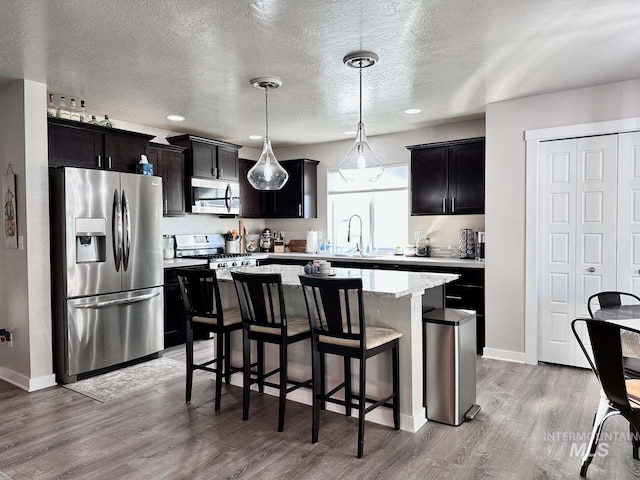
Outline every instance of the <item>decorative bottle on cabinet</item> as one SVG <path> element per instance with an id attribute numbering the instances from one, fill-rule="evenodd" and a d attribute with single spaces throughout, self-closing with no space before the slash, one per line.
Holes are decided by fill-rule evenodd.
<path id="1" fill-rule="evenodd" d="M 76 105 L 75 99 L 71 99 L 70 102 L 69 115 L 69 119 L 74 121 L 78 121 L 78 123 L 81 119 L 81 115 Z"/>
<path id="2" fill-rule="evenodd" d="M 81 99 L 81 106 L 80 121 L 84 123 L 89 123 L 91 120 L 91 115 L 86 111 L 85 106 L 85 101 Z"/>
<path id="3" fill-rule="evenodd" d="M 59 118 L 65 119 L 69 119 L 70 117 L 70 113 L 66 105 L 65 98 L 66 97 L 62 96 L 60 98 L 60 102 L 56 112 L 56 116 Z"/>
<path id="4" fill-rule="evenodd" d="M 54 94 L 50 94 L 48 95 L 49 99 L 47 107 L 47 116 L 50 117 L 56 117 L 57 113 L 57 110 L 54 104 Z"/>
<path id="5" fill-rule="evenodd" d="M 99 125 L 107 127 L 113 127 L 113 123 L 109 118 L 106 114 L 104 120 L 100 121 L 99 124 Z"/>

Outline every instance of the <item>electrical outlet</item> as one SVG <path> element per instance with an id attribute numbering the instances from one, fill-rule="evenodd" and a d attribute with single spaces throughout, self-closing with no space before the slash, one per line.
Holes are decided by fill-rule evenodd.
<path id="1" fill-rule="evenodd" d="M 20 250 L 24 250 L 24 237 L 20 235 L 19 237 L 18 235 L 18 249 Z"/>

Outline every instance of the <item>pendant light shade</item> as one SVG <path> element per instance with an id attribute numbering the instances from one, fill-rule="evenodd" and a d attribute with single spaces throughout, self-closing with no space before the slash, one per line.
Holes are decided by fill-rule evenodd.
<path id="1" fill-rule="evenodd" d="M 258 190 L 279 190 L 285 185 L 288 180 L 289 176 L 285 169 L 279 164 L 273 152 L 269 135 L 268 124 L 268 91 L 279 87 L 282 83 L 280 79 L 276 77 L 259 77 L 251 80 L 250 83 L 257 88 L 264 89 L 265 93 L 265 119 L 266 133 L 264 139 L 263 150 L 256 164 L 251 168 L 247 174 L 247 178 L 252 187 Z"/>
<path id="2" fill-rule="evenodd" d="M 360 88 L 359 91 L 359 121 L 355 140 L 354 144 L 347 154 L 338 166 L 338 170 L 343 179 L 350 182 L 376 181 L 384 173 L 384 165 L 374 153 L 368 143 L 364 130 L 364 125 L 362 121 L 362 69 L 374 65 L 378 59 L 377 55 L 371 52 L 363 52 L 351 53 L 343 58 L 343 62 L 350 67 L 359 69 Z"/>

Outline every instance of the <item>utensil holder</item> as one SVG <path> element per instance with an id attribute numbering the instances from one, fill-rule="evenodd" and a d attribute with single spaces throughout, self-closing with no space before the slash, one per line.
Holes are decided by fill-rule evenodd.
<path id="1" fill-rule="evenodd" d="M 239 238 L 235 240 L 226 240 L 225 243 L 225 253 L 229 254 L 230 253 L 240 253 L 240 240 Z"/>

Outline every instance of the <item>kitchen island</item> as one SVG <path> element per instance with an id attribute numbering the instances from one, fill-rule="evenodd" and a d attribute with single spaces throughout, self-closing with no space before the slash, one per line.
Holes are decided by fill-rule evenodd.
<path id="1" fill-rule="evenodd" d="M 363 282 L 363 294 L 367 325 L 394 328 L 404 334 L 400 340 L 401 430 L 417 432 L 426 422 L 423 387 L 422 312 L 433 307 L 441 307 L 443 303 L 443 285 L 457 279 L 459 275 L 400 271 L 335 268 L 336 277 L 361 277 Z M 302 272 L 301 266 L 285 265 L 268 265 L 256 267 L 246 267 L 243 272 L 273 272 L 281 274 L 288 316 L 307 316 L 304 298 L 298 275 Z M 383 396 L 391 390 L 391 360 L 389 355 L 379 355 L 367 361 L 368 384 L 367 388 L 372 397 Z M 289 377 L 299 380 L 311 378 L 311 347 L 310 342 L 297 342 L 289 347 Z M 225 270 L 217 272 L 224 307 L 237 307 L 237 299 L 230 272 Z M 329 388 L 342 381 L 341 358 L 329 355 L 327 359 L 327 384 Z M 393 426 L 391 409 L 379 408 L 367 415 L 367 420 Z M 241 335 L 232 335 L 232 365 L 241 365 Z M 267 370 L 277 366 L 277 346 L 265 345 Z M 311 391 L 303 389 L 290 393 L 288 399 L 311 404 Z M 242 386 L 241 374 L 236 374 L 231 378 L 234 385 Z M 326 404 L 329 410 L 343 413 L 344 409 L 338 405 Z M 357 368 L 353 368 L 354 385 L 357 385 Z M 277 395 L 276 390 L 265 388 L 265 392 Z"/>

